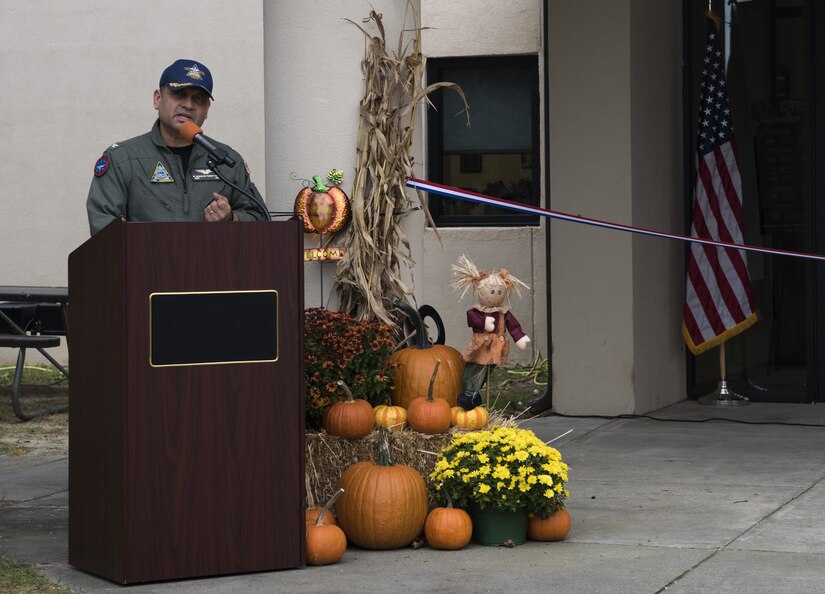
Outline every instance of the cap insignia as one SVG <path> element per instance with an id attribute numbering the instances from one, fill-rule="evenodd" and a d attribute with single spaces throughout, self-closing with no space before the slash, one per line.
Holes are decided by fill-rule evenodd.
<path id="1" fill-rule="evenodd" d="M 186 76 L 194 80 L 199 81 L 203 78 L 203 72 L 199 69 L 197 64 L 194 64 L 190 67 L 183 67 L 187 72 Z"/>

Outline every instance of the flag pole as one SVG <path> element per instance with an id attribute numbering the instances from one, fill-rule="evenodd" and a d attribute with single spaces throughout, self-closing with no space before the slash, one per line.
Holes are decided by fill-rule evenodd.
<path id="1" fill-rule="evenodd" d="M 720 375 L 720 381 L 715 391 L 699 398 L 698 403 L 703 405 L 731 407 L 732 406 L 743 406 L 749 404 L 748 398 L 731 390 L 728 386 L 726 376 L 726 340 L 719 345 Z"/>

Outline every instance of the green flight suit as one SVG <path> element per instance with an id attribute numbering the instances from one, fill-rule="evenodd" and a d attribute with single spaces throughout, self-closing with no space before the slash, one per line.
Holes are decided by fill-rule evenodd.
<path id="1" fill-rule="evenodd" d="M 216 192 L 227 197 L 239 221 L 264 220 L 264 215 L 252 200 L 223 183 L 207 166 L 207 151 L 199 145 L 194 144 L 187 172 L 183 172 L 181 159 L 165 145 L 157 121 L 150 132 L 110 146 L 97 163 L 87 200 L 87 210 L 91 234 L 95 234 L 113 220 L 122 216 L 129 221 L 205 221 L 203 211 L 212 199 L 212 193 Z M 227 179 L 260 199 L 260 195 L 251 180 L 243 157 L 226 145 L 212 141 L 214 145 L 225 150 L 237 162 L 233 168 L 220 164 L 219 169 Z"/>

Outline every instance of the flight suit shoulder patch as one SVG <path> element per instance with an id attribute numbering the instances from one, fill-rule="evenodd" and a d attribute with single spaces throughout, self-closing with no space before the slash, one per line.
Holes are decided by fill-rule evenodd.
<path id="1" fill-rule="evenodd" d="M 104 175 L 108 171 L 110 163 L 109 158 L 104 155 L 99 158 L 96 163 L 94 167 L 94 173 L 95 177 L 100 177 Z"/>

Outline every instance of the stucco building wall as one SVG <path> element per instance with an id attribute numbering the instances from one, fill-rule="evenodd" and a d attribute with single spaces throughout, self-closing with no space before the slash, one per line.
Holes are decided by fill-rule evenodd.
<path id="1" fill-rule="evenodd" d="M 203 129 L 207 134 L 236 148 L 249 162 L 255 183 L 265 193 L 263 32 L 262 1 L 242 0 L 229 4 L 212 0 L 180 0 L 172 3 L 155 0 L 127 3 L 86 0 L 81 2 L 0 0 L 0 71 L 3 77 L 3 91 L 0 95 L 0 129 L 3 137 L 0 176 L 4 181 L 3 216 L 0 225 L 0 285 L 67 285 L 67 255 L 89 237 L 85 203 L 96 160 L 108 145 L 148 131 L 156 118 L 151 99 L 163 69 L 178 58 L 195 58 L 208 66 L 213 74 L 215 100 Z M 0 360 L 8 362 L 16 356 L 12 349 L 0 349 Z M 55 353 L 64 360 L 67 356 L 65 346 Z M 26 360 L 37 361 L 36 353 Z"/>
<path id="2" fill-rule="evenodd" d="M 680 74 L 681 56 L 680 3 L 639 0 L 604 0 L 573 4 L 553 1 L 549 3 L 550 206 L 556 210 L 638 226 L 682 232 L 682 158 Z M 681 245 L 555 221 L 551 225 L 551 281 L 555 379 L 554 404 L 558 412 L 610 414 L 644 412 L 685 398 L 684 355 L 679 332 L 684 283 Z"/>
<path id="3" fill-rule="evenodd" d="M 84 205 L 95 161 L 108 144 L 145 132 L 156 117 L 150 100 L 162 68 L 178 57 L 190 57 L 208 64 L 215 78 L 215 101 L 204 129 L 211 136 L 234 146 L 247 158 L 255 180 L 272 210 L 289 211 L 303 179 L 339 168 L 346 172 L 344 189 L 352 188 L 365 39 L 356 26 L 372 7 L 383 16 L 389 46 L 394 47 L 408 7 L 402 0 L 380 0 L 362 5 L 331 0 L 270 2 L 246 0 L 227 5 L 213 0 L 133 3 L 39 1 L 28 3 L 0 0 L 0 64 L 7 90 L 0 97 L 0 125 L 5 135 L 0 170 L 6 183 L 5 213 L 0 236 L 0 281 L 4 284 L 65 285 L 67 254 L 89 237 Z M 542 165 L 549 156 L 549 169 L 542 171 L 542 205 L 556 210 L 646 227 L 683 232 L 681 62 L 681 3 L 676 0 L 597 0 L 573 3 L 558 0 L 462 1 L 419 0 L 411 5 L 421 13 L 424 52 L 429 58 L 495 55 L 537 55 L 540 70 L 541 112 Z M 448 343 L 462 351 L 469 338 L 464 315 L 472 300 L 452 291 L 450 266 L 465 252 L 481 267 L 505 267 L 533 288 L 523 298 L 513 298 L 513 309 L 534 342 L 525 353 L 513 348 L 512 361 L 525 363 L 553 349 L 554 401 L 559 412 L 604 414 L 644 412 L 684 398 L 684 351 L 679 333 L 684 286 L 682 245 L 544 219 L 535 227 L 440 229 L 440 241 L 417 211 L 404 216 L 404 228 L 412 244 L 416 301 L 433 305 L 445 320 Z M 307 263 L 305 305 L 337 306 L 332 289 L 335 264 Z M 416 174 L 425 178 L 424 109 L 416 123 Z M 548 11 L 549 34 L 544 39 L 543 14 Z M 545 259 L 548 232 L 552 259 Z M 547 336 L 548 315 L 552 321 L 553 337 Z M 551 311 L 546 308 L 548 287 L 551 291 Z M 307 236 L 307 248 L 318 240 Z"/>

